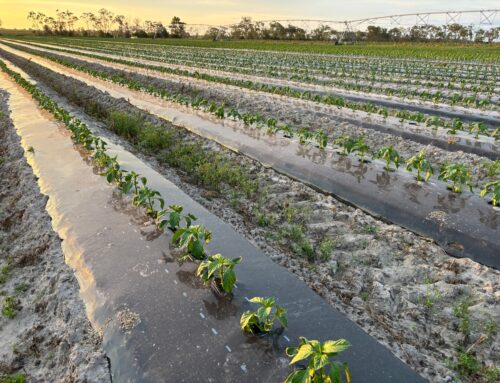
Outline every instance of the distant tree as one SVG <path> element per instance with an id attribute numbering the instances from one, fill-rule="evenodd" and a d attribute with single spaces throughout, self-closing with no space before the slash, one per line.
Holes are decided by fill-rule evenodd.
<path id="1" fill-rule="evenodd" d="M 278 40 L 286 38 L 286 29 L 281 23 L 274 21 L 269 24 L 269 28 L 265 29 L 263 32 L 263 38 L 270 39 Z"/>
<path id="2" fill-rule="evenodd" d="M 403 39 L 404 33 L 404 29 L 402 28 L 393 28 L 388 31 L 388 33 L 389 39 L 393 41 L 400 41 Z"/>
<path id="3" fill-rule="evenodd" d="M 31 21 L 33 29 L 37 31 L 41 31 L 43 28 L 45 24 L 46 15 L 40 12 L 30 11 L 28 14 L 27 19 Z"/>
<path id="4" fill-rule="evenodd" d="M 204 36 L 205 39 L 210 39 L 214 41 L 217 39 L 223 39 L 225 36 L 225 30 L 221 28 L 211 27 L 206 32 Z"/>
<path id="5" fill-rule="evenodd" d="M 306 31 L 302 28 L 289 24 L 285 30 L 286 34 L 286 38 L 290 40 L 306 40 L 307 36 Z"/>
<path id="6" fill-rule="evenodd" d="M 367 29 L 366 38 L 367 41 L 388 41 L 389 39 L 389 35 L 386 29 L 379 26 L 368 25 Z"/>
<path id="7" fill-rule="evenodd" d="M 232 38 L 237 39 L 257 39 L 259 36 L 259 29 L 257 25 L 253 23 L 251 17 L 243 17 L 239 23 L 232 26 L 231 27 L 232 30 L 231 33 Z"/>
<path id="8" fill-rule="evenodd" d="M 170 32 L 170 36 L 176 38 L 180 38 L 187 37 L 187 34 L 185 30 L 185 24 L 187 23 L 182 22 L 180 18 L 176 16 L 174 16 L 171 21 L 170 25 L 169 26 Z"/>
<path id="9" fill-rule="evenodd" d="M 485 32 L 485 38 L 486 38 L 488 43 L 491 43 L 499 38 L 500 34 L 500 27 L 495 27 L 497 28 L 492 28 Z"/>
<path id="10" fill-rule="evenodd" d="M 310 35 L 309 35 L 311 39 L 316 40 L 320 40 L 327 41 L 335 39 L 338 39 L 338 32 L 333 29 L 329 26 L 325 25 L 320 25 L 319 27 L 311 31 Z"/>
<path id="11" fill-rule="evenodd" d="M 101 8 L 98 12 L 98 14 L 96 18 L 97 24 L 99 28 L 103 35 L 109 35 L 110 33 L 115 20 L 114 15 L 112 12 L 104 8 Z"/>

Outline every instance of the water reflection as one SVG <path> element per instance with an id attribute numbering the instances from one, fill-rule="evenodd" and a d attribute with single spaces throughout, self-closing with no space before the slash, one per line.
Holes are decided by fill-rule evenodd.
<path id="1" fill-rule="evenodd" d="M 229 318 L 236 317 L 238 313 L 238 307 L 232 301 L 232 296 L 218 296 L 213 295 L 215 300 L 211 301 L 204 299 L 203 300 L 204 305 L 208 315 L 218 320 L 224 320 Z"/>

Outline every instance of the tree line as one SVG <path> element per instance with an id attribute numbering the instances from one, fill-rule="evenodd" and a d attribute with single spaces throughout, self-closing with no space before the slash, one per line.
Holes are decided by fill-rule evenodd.
<path id="1" fill-rule="evenodd" d="M 243 17 L 238 24 L 223 28 L 211 27 L 201 35 L 188 32 L 186 23 L 176 16 L 171 19 L 170 24 L 165 25 L 160 21 L 147 20 L 143 22 L 139 18 L 129 19 L 122 15 L 116 15 L 103 7 L 97 13 L 85 12 L 79 16 L 68 10 L 57 10 L 55 16 L 48 16 L 41 12 L 29 11 L 27 18 L 31 21 L 33 30 L 37 33 L 47 35 L 117 37 L 162 38 L 174 38 L 201 37 L 211 39 L 258 39 L 281 40 L 307 40 L 338 41 L 345 40 L 390 42 L 391 41 L 463 41 L 486 42 L 490 43 L 497 40 L 500 36 L 500 27 L 494 27 L 487 29 L 476 29 L 456 23 L 442 26 L 432 25 L 417 25 L 407 28 L 397 27 L 389 29 L 378 26 L 370 25 L 364 31 L 346 32 L 337 30 L 328 25 L 321 25 L 310 31 L 291 24 L 285 25 L 276 21 L 268 23 L 258 22 L 253 22 L 250 17 Z"/>

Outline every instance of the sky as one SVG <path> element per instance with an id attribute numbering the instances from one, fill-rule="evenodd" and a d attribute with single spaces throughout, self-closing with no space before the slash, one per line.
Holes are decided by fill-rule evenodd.
<path id="1" fill-rule="evenodd" d="M 499 9 L 500 0 L 443 0 L 439 1 L 431 0 L 352 0 L 348 1 L 332 0 L 173 0 L 32 0 L 0 0 L 0 19 L 4 28 L 20 28 L 29 27 L 30 23 L 26 19 L 27 13 L 32 10 L 44 12 L 47 16 L 55 14 L 56 9 L 65 10 L 70 10 L 78 15 L 84 12 L 95 12 L 104 7 L 117 14 L 121 14 L 132 19 L 137 17 L 143 20 L 161 21 L 166 25 L 174 15 L 179 16 L 185 22 L 195 24 L 211 24 L 218 25 L 238 22 L 242 16 L 251 16 L 254 20 L 299 18 L 310 19 L 344 20 L 404 13 L 456 10 Z M 496 18 L 500 19 L 500 12 Z"/>

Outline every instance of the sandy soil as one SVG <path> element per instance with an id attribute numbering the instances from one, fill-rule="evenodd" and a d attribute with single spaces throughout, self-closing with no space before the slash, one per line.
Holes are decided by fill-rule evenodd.
<path id="1" fill-rule="evenodd" d="M 0 172 L 3 178 L 0 187 L 0 300 L 2 311 L 0 318 L 0 381 L 14 374 L 23 374 L 28 382 L 73 382 L 100 383 L 111 382 L 108 359 L 101 349 L 101 339 L 88 322 L 83 303 L 79 295 L 79 287 L 73 272 L 65 263 L 60 240 L 52 229 L 51 220 L 45 209 L 47 198 L 40 194 L 36 179 L 24 157 L 19 139 L 8 117 L 7 94 L 0 90 Z"/>

